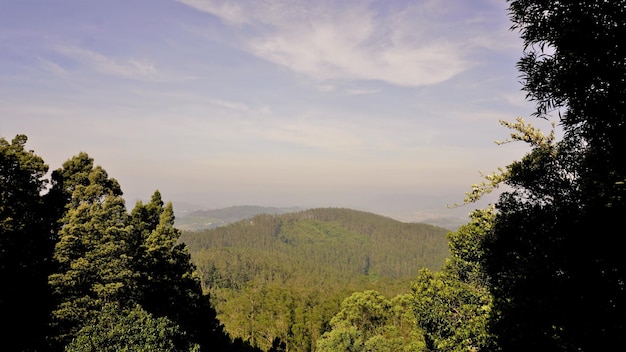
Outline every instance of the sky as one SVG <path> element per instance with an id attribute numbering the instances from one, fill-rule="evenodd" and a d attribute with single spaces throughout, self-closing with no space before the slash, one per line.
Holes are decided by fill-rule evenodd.
<path id="1" fill-rule="evenodd" d="M 472 184 L 482 182 L 481 172 L 490 173 L 522 157 L 528 146 L 517 144 L 496 145 L 495 140 L 505 140 L 510 133 L 498 120 L 512 121 L 519 116 L 529 119 L 534 105 L 525 100 L 516 63 L 524 51 L 518 33 L 510 29 L 506 0 L 386 0 L 380 1 L 224 0 L 0 0 L 0 136 L 10 140 L 17 134 L 28 135 L 27 148 L 36 151 L 53 170 L 79 152 L 86 152 L 121 184 L 129 207 L 139 200 L 148 200 L 157 188 L 166 201 L 209 208 L 243 205 L 290 207 L 347 207 L 409 220 L 430 214 L 465 215 L 482 204 L 448 210 L 447 205 L 460 202 Z"/>

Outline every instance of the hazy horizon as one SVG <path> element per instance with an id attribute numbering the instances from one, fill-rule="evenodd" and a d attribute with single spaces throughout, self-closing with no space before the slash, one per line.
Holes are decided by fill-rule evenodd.
<path id="1" fill-rule="evenodd" d="M 515 65 L 523 50 L 518 33 L 510 32 L 505 0 L 462 2 L 453 0 L 407 1 L 260 1 L 175 0 L 85 2 L 76 0 L 0 2 L 0 136 L 10 140 L 17 134 L 27 134 L 28 145 L 54 169 L 83 150 L 120 182 L 130 208 L 136 200 L 147 200 L 157 188 L 165 200 L 216 208 L 240 205 L 291 207 L 347 207 L 387 215 L 435 212 L 465 216 L 472 208 L 446 209 L 446 205 L 461 202 L 466 191 L 482 180 L 480 172 L 489 173 L 521 157 L 527 149 L 523 144 L 496 145 L 493 141 L 506 139 L 510 133 L 497 121 L 529 116 L 533 105 L 525 100 Z"/>
<path id="2" fill-rule="evenodd" d="M 194 211 L 203 210 L 211 210 L 241 206 L 253 206 L 279 208 L 296 208 L 300 209 L 323 208 L 347 208 L 364 211 L 391 217 L 397 220 L 408 222 L 445 218 L 458 219 L 465 219 L 473 209 L 482 208 L 493 202 L 498 196 L 494 194 L 487 196 L 476 204 L 460 205 L 454 205 L 462 202 L 463 195 L 433 196 L 424 198 L 419 195 L 403 194 L 384 196 L 370 200 L 355 198 L 341 202 L 333 202 L 315 201 L 303 198 L 299 201 L 267 201 L 268 197 L 260 198 L 259 203 L 249 202 L 250 197 L 242 196 L 240 201 L 230 195 L 222 197 L 230 201 L 218 203 L 210 197 L 203 198 L 200 192 L 184 201 L 166 198 L 163 194 L 164 202 L 172 201 L 177 216 L 184 216 Z M 130 210 L 137 201 L 148 202 L 150 197 L 141 198 L 125 195 L 127 206 Z M 444 199 L 450 199 L 452 202 L 442 203 Z"/>

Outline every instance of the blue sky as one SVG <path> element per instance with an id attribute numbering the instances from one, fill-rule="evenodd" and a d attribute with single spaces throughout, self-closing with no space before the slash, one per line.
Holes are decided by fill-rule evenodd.
<path id="1" fill-rule="evenodd" d="M 29 137 L 29 146 L 54 169 L 83 150 L 120 182 L 130 205 L 159 189 L 166 200 L 199 204 L 208 208 L 237 205 L 350 207 L 408 219 L 432 212 L 446 212 L 446 204 L 460 201 L 470 185 L 481 181 L 480 171 L 488 173 L 523 156 L 525 145 L 496 145 L 493 141 L 507 139 L 508 131 L 497 122 L 528 116 L 534 105 L 525 101 L 515 65 L 523 50 L 518 34 L 510 31 L 505 0 L 347 1 L 300 1 L 126 0 L 88 1 L 0 0 L 0 136 L 9 139 L 21 132 Z"/>

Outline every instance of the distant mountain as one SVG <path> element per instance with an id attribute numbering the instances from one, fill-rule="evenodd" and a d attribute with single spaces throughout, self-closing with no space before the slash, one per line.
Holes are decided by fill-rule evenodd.
<path id="1" fill-rule="evenodd" d="M 468 223 L 470 219 L 468 214 L 464 214 L 463 210 L 458 210 L 452 211 L 452 209 L 423 209 L 425 210 L 411 211 L 406 211 L 384 214 L 392 218 L 403 222 L 412 223 L 425 223 L 441 227 L 451 231 L 457 231 L 460 226 Z"/>
<path id="2" fill-rule="evenodd" d="M 191 231 L 214 228 L 232 223 L 241 220 L 250 218 L 260 214 L 282 214 L 302 210 L 302 208 L 294 207 L 281 208 L 277 207 L 268 207 L 260 206 L 245 205 L 241 206 L 233 206 L 224 208 L 204 210 L 185 211 L 182 216 L 177 216 L 175 223 L 176 227 L 182 230 Z"/>
<path id="3" fill-rule="evenodd" d="M 208 207 L 197 204 L 184 202 L 179 202 L 173 201 L 173 206 L 175 213 L 176 217 L 182 217 L 187 215 L 191 213 L 202 209 L 206 209 Z"/>
<path id="4" fill-rule="evenodd" d="M 418 222 L 429 224 L 447 229 L 451 231 L 457 231 L 460 226 L 467 224 L 470 220 L 457 217 L 434 217 L 430 218 L 424 219 Z"/>

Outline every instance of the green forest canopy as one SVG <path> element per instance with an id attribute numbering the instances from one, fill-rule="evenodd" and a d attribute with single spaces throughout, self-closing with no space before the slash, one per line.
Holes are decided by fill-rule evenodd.
<path id="1" fill-rule="evenodd" d="M 225 226 L 202 231 L 183 232 L 180 240 L 188 245 L 201 278 L 203 287 L 211 296 L 220 320 L 230 334 L 267 349 L 277 337 L 292 351 L 314 351 L 316 341 L 327 328 L 331 317 L 339 311 L 342 300 L 354 292 L 375 289 L 390 296 L 408 292 L 410 282 L 422 267 L 439 271 L 450 254 L 446 238 L 447 230 L 431 225 L 415 223 L 403 223 L 390 218 L 366 212 L 342 208 L 319 208 L 278 215 L 263 214 Z"/>

